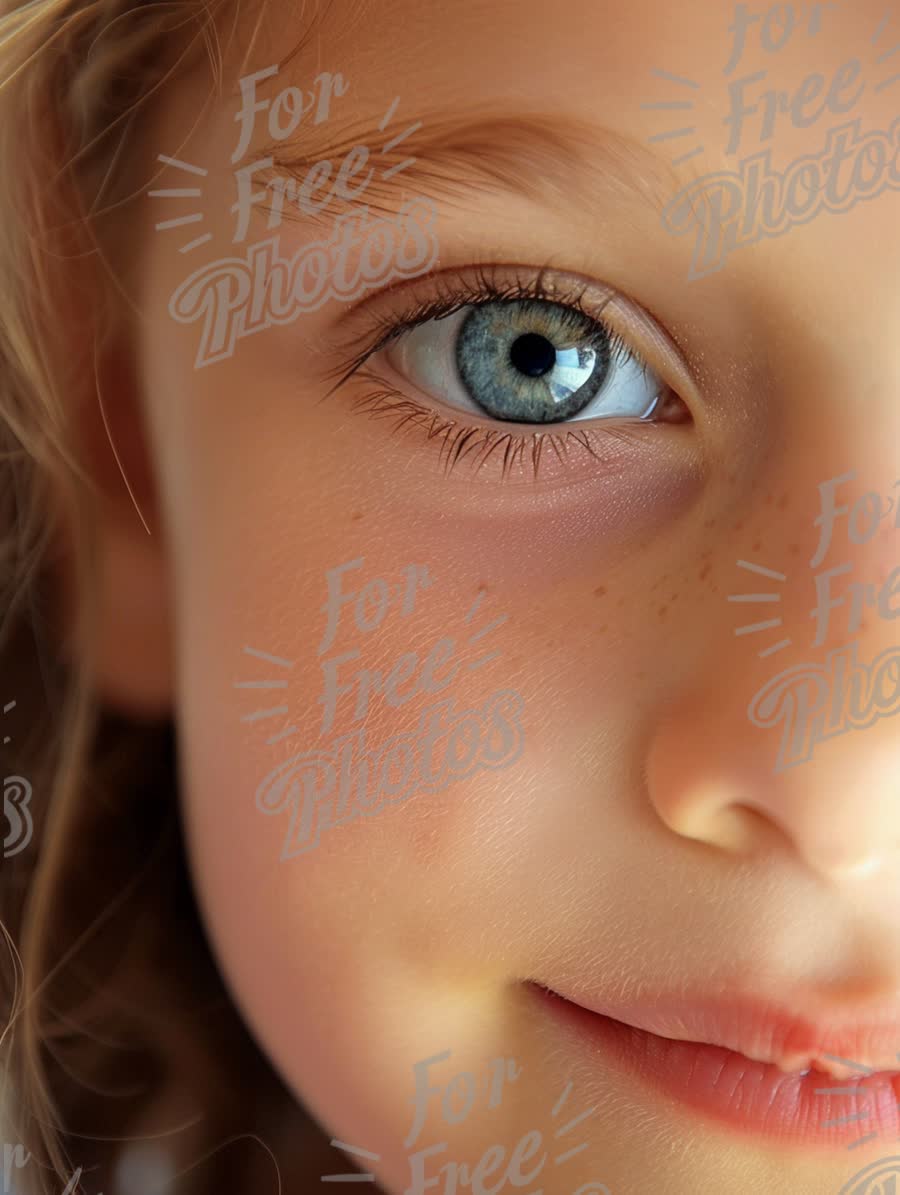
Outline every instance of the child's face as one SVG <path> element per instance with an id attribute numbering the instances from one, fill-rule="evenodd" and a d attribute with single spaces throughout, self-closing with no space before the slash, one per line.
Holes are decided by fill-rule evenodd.
<path id="1" fill-rule="evenodd" d="M 210 102 L 207 70 L 164 90 L 144 147 L 153 190 L 199 188 L 200 197 L 145 197 L 135 275 L 141 316 L 136 346 L 162 512 L 155 534 L 171 584 L 184 807 L 199 895 L 223 971 L 252 1029 L 299 1098 L 393 1190 L 452 1190 L 450 1167 L 541 1130 L 511 1168 L 496 1155 L 470 1189 L 504 1191 L 534 1172 L 527 1190 L 639 1192 L 838 1192 L 852 1173 L 893 1149 L 900 1084 L 871 1078 L 870 1120 L 819 1128 L 866 1107 L 853 1096 L 815 1094 L 840 1082 L 799 1073 L 837 1054 L 888 1072 L 900 1048 L 900 722 L 900 526 L 895 522 L 900 434 L 900 156 L 896 131 L 900 29 L 874 0 L 748 9 L 699 0 L 682 4 L 457 0 L 453 5 L 345 0 L 306 25 L 293 6 L 268 6 L 249 61 L 239 63 L 257 15 L 242 11 L 223 96 Z M 410 259 L 437 240 L 437 261 L 264 328 L 196 369 L 204 323 L 184 317 L 206 299 L 210 340 L 237 328 L 263 293 L 242 261 L 277 232 L 266 226 L 277 192 L 240 211 L 235 172 L 272 151 L 334 163 L 305 189 L 323 211 L 303 216 L 287 187 L 278 235 L 282 259 L 331 234 L 337 216 L 367 203 L 379 217 L 426 198 L 405 243 Z M 793 170 L 789 200 L 800 213 L 819 170 L 831 201 L 758 240 L 740 163 L 769 150 L 769 172 Z M 381 333 L 448 296 L 459 306 L 483 295 L 493 306 L 426 324 L 383 347 L 337 386 Z M 337 165 L 354 145 L 368 146 L 344 171 L 347 195 L 374 170 L 366 195 L 341 207 Z M 271 139 L 295 114 L 293 86 L 320 96 L 287 139 Z M 462 1079 L 442 1110 L 440 1090 L 466 1070 L 482 1084 L 467 1116 Z M 377 792 L 378 763 L 390 738 L 393 804 Z M 490 1107 L 498 1057 L 522 1069 Z M 627 346 L 617 351 L 597 325 L 609 287 L 622 297 L 601 315 Z M 781 204 L 762 181 L 758 207 L 777 228 Z M 427 1124 L 414 1131 L 416 1083 L 429 1087 Z M 279 61 L 311 29 L 302 50 L 275 74 L 237 84 Z M 197 271 L 197 288 L 172 317 L 169 299 Z M 586 1109 L 595 1113 L 558 1139 L 552 1134 Z M 154 226 L 193 212 L 203 218 L 173 229 Z M 697 231 L 718 214 L 718 246 Z M 877 1129 L 878 1138 L 848 1154 L 846 1144 Z M 410 1162 L 417 1150 L 444 1141 L 448 1149 Z M 420 120 L 408 144 L 381 149 Z M 691 183 L 690 201 L 660 214 Z"/>

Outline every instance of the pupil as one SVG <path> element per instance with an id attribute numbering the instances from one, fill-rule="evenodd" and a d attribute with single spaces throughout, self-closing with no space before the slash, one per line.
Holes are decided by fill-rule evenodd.
<path id="1" fill-rule="evenodd" d="M 540 377 L 551 371 L 556 363 L 556 350 L 551 342 L 539 334 L 529 333 L 518 338 L 510 347 L 510 361 L 517 370 L 529 377 Z"/>

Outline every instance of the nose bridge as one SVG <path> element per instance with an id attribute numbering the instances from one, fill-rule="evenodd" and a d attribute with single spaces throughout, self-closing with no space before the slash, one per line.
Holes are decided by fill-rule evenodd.
<path id="1" fill-rule="evenodd" d="M 763 535 L 756 521 L 752 540 L 729 544 L 730 560 L 722 562 L 728 610 L 716 643 L 699 669 L 690 700 L 669 710 L 653 741 L 647 771 L 651 796 L 667 824 L 681 834 L 736 850 L 760 843 L 760 819 L 779 830 L 809 867 L 824 875 L 868 874 L 889 859 L 900 860 L 900 517 L 900 468 L 892 470 L 886 456 L 877 471 L 857 468 L 842 453 L 831 452 L 832 467 L 806 468 L 784 510 L 771 509 Z"/>

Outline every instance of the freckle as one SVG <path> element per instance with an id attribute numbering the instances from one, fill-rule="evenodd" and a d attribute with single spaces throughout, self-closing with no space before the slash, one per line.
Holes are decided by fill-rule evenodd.
<path id="1" fill-rule="evenodd" d="M 713 584 L 710 588 L 710 592 L 714 593 L 718 593 L 719 591 L 719 586 L 715 584 Z"/>
<path id="2" fill-rule="evenodd" d="M 792 555 L 799 555 L 801 550 L 799 544 L 792 544 L 789 549 Z"/>
<path id="3" fill-rule="evenodd" d="M 675 592 L 669 599 L 669 603 L 673 603 L 678 600 L 679 596 L 679 592 Z"/>
<path id="4" fill-rule="evenodd" d="M 646 678 L 646 673 L 643 669 L 637 672 L 637 678 L 642 680 Z"/>
<path id="5" fill-rule="evenodd" d="M 351 521 L 355 522 L 361 520 L 364 516 L 364 512 L 358 511 L 353 514 Z"/>
<path id="6" fill-rule="evenodd" d="M 623 596 L 618 600 L 617 605 L 617 607 L 621 607 L 625 604 L 625 600 L 626 600 L 624 596 Z"/>
<path id="7" fill-rule="evenodd" d="M 663 620 L 667 614 L 668 608 L 665 604 L 659 608 L 658 613 L 660 620 Z"/>
<path id="8" fill-rule="evenodd" d="M 699 573 L 698 578 L 701 581 L 705 580 L 711 571 L 711 566 L 708 562 Z"/>
<path id="9" fill-rule="evenodd" d="M 606 632 L 608 624 L 604 624 L 598 628 L 597 633 L 602 634 Z"/>
<path id="10" fill-rule="evenodd" d="M 759 539 L 754 542 L 752 546 L 752 550 L 756 552 L 760 551 L 762 548 L 762 543 Z"/>
<path id="11" fill-rule="evenodd" d="M 744 526 L 744 520 L 737 522 L 734 526 L 734 532 L 738 532 L 742 530 Z"/>
<path id="12" fill-rule="evenodd" d="M 598 586 L 594 591 L 594 596 L 599 598 L 605 596 L 607 593 L 607 588 L 604 586 Z"/>

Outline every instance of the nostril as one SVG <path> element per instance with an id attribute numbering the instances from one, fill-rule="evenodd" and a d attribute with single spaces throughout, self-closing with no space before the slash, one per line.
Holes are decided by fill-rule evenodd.
<path id="1" fill-rule="evenodd" d="M 711 846 L 734 855 L 749 856 L 774 850 L 780 845 L 786 851 L 790 851 L 790 835 L 774 818 L 744 802 L 732 799 L 731 787 L 723 783 L 711 784 L 702 792 L 696 791 L 681 806 L 671 806 L 665 819 L 670 828 L 680 836 Z"/>

